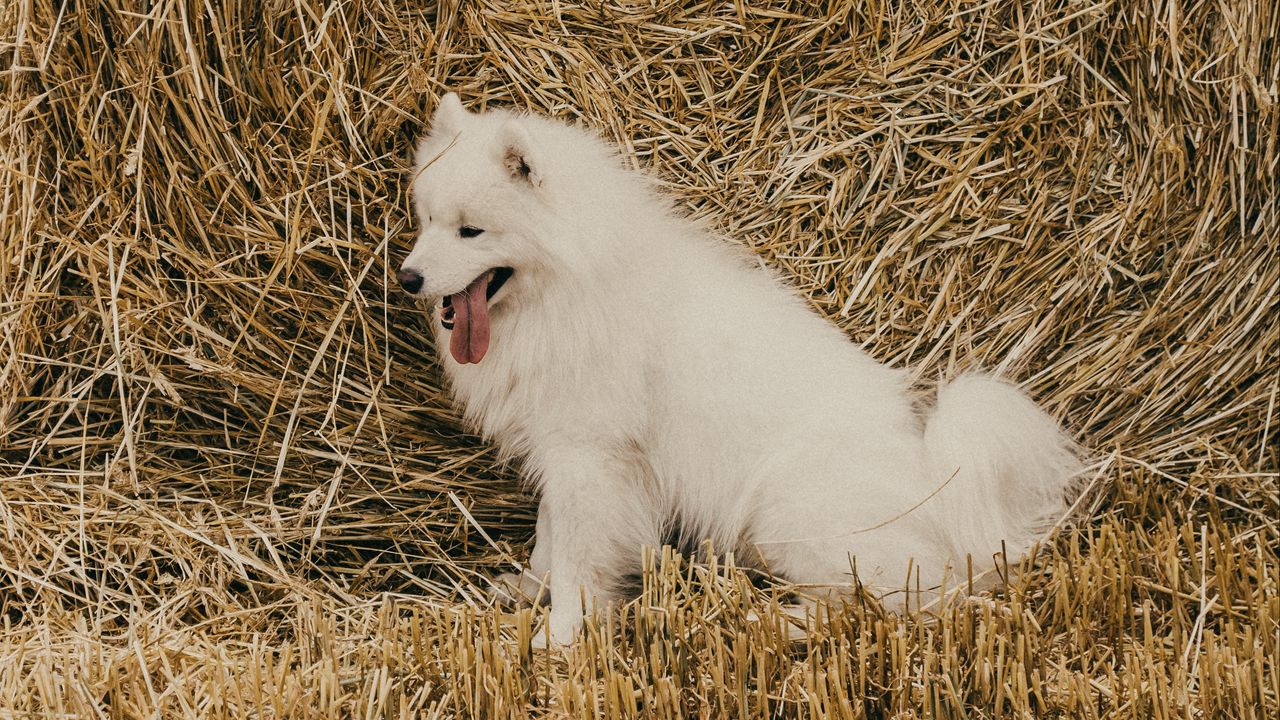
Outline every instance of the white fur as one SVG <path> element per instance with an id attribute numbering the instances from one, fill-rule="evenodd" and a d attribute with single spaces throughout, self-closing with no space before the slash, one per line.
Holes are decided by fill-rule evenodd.
<path id="1" fill-rule="evenodd" d="M 618 578 L 637 567 L 643 545 L 659 545 L 674 522 L 688 541 L 710 540 L 718 551 L 753 552 L 766 569 L 793 582 L 849 588 L 854 561 L 862 584 L 884 595 L 909 586 L 931 588 L 964 571 L 966 553 L 986 567 L 1003 542 L 1012 563 L 1028 551 L 1046 521 L 1063 510 L 1068 479 L 1079 470 L 1072 444 L 1049 417 L 1011 385 L 981 376 L 965 376 L 943 389 L 926 423 L 911 404 L 905 372 L 875 362 L 751 257 L 679 215 L 642 174 L 626 170 L 615 151 L 585 131 L 547 119 L 498 111 L 472 115 L 449 93 L 419 148 L 413 191 L 422 233 L 404 266 L 426 277 L 421 296 L 434 299 L 459 291 L 488 268 L 510 266 L 516 273 L 491 301 L 492 342 L 479 364 L 458 365 L 446 351 L 449 332 L 432 320 L 446 371 L 467 418 L 511 458 L 519 458 L 542 496 L 529 576 L 550 578 L 552 642 L 570 642 L 582 622 L 581 596 L 600 603 L 614 597 Z M 462 223 L 485 229 L 482 236 L 463 240 L 456 231 Z"/>

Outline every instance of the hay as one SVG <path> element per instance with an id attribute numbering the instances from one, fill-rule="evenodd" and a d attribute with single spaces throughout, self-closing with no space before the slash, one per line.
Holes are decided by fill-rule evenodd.
<path id="1" fill-rule="evenodd" d="M 1084 0 L 864 3 L 466 2 L 413 12 L 391 2 L 34 2 L 1 5 L 0 204 L 0 702 L 4 717 L 239 717 L 584 716 L 631 717 L 1276 717 L 1280 703 L 1280 508 L 1277 395 L 1280 384 L 1280 49 L 1280 14 L 1268 0 L 1149 4 Z M 414 236 L 402 180 L 408 146 L 444 88 L 475 106 L 510 104 L 589 123 L 663 176 L 672 195 L 789 274 L 819 308 L 883 361 L 918 366 L 924 383 L 977 363 L 1021 379 L 1098 454 L 1089 518 L 1055 540 L 1038 567 L 999 587 L 988 601 L 903 620 L 860 604 L 832 612 L 801 642 L 789 642 L 775 593 L 723 568 L 655 562 L 644 596 L 621 616 L 605 617 L 570 657 L 551 661 L 527 652 L 530 613 L 500 614 L 482 605 L 482 580 L 525 552 L 535 506 L 486 448 L 463 431 L 442 390 L 423 316 L 389 281 Z"/>

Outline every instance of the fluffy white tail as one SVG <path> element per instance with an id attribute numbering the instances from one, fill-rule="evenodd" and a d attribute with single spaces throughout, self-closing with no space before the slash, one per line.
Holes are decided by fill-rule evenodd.
<path id="1" fill-rule="evenodd" d="M 987 376 L 966 374 L 939 390 L 936 406 L 925 425 L 925 446 L 934 479 L 948 484 L 929 503 L 938 519 L 939 529 L 950 542 L 961 568 L 966 554 L 973 556 L 975 571 L 990 568 L 989 559 L 1004 546 L 1009 563 L 1017 562 L 1065 511 L 1073 478 L 1082 470 L 1076 446 L 1054 420 L 1014 386 Z"/>

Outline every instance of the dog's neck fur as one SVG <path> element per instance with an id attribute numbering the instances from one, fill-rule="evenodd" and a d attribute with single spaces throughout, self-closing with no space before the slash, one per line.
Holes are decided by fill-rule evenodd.
<path id="1" fill-rule="evenodd" d="M 637 255 L 626 251 L 629 244 L 642 241 L 643 224 L 625 227 L 547 228 L 541 232 L 571 233 L 590 236 L 574 244 L 607 258 L 607 262 L 585 258 L 581 266 L 593 268 L 593 272 L 576 271 L 577 263 L 528 271 L 514 295 L 493 310 L 491 350 L 479 364 L 459 365 L 446 353 L 442 353 L 442 363 L 467 420 L 498 446 L 505 460 L 526 456 L 539 435 L 563 431 L 571 424 L 572 407 L 598 392 L 625 396 L 638 418 L 626 434 L 641 434 L 642 382 L 623 369 L 630 364 L 616 354 L 629 344 L 615 341 L 616 333 L 653 337 L 654 328 L 653 298 L 635 297 L 627 274 L 653 271 L 627 260 Z M 447 342 L 436 321 L 437 344 Z M 606 304 L 595 300 L 603 296 L 611 300 Z"/>

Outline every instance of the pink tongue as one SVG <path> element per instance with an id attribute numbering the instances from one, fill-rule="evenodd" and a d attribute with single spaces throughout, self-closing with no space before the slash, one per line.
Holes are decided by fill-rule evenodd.
<path id="1" fill-rule="evenodd" d="M 464 291 L 451 295 L 450 304 L 454 311 L 454 326 L 450 342 L 450 349 L 453 357 L 458 364 L 479 363 L 486 353 L 489 345 L 490 330 L 488 310 L 487 290 L 494 271 L 489 271 L 476 278 Z"/>

